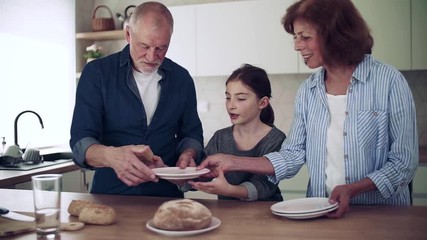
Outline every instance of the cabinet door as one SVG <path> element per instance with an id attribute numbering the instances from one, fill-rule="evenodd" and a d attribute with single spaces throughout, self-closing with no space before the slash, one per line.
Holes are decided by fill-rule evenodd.
<path id="1" fill-rule="evenodd" d="M 269 74 L 296 72 L 297 70 L 296 53 L 293 49 L 292 36 L 288 35 L 283 29 L 280 22 L 290 0 L 273 0 L 269 1 L 244 1 L 223 3 L 201 4 L 196 6 L 196 41 L 197 45 L 196 60 L 197 75 L 202 76 L 227 76 L 244 63 L 252 64 L 264 68 Z"/>
<path id="2" fill-rule="evenodd" d="M 427 181 L 427 166 L 423 165 L 419 165 L 417 169 L 416 174 L 413 180 L 413 204 L 416 205 L 422 205 L 427 206 L 427 185 L 425 184 Z"/>
<path id="3" fill-rule="evenodd" d="M 188 70 L 193 77 L 196 72 L 196 46 L 195 13 L 195 6 L 177 6 L 175 7 L 169 7 L 174 19 L 174 31 L 172 35 L 171 42 L 166 56 Z"/>
<path id="4" fill-rule="evenodd" d="M 410 0 L 377 0 L 373 1 L 365 0 L 353 0 L 354 3 L 371 29 L 374 40 L 373 54 L 374 58 L 391 65 L 401 70 L 411 70 L 411 33 Z"/>
<path id="5" fill-rule="evenodd" d="M 418 70 L 423 69 L 427 69 L 427 29 L 426 25 L 427 21 L 427 0 L 412 0 L 411 4 L 412 8 L 411 12 L 412 22 L 412 69 Z"/>

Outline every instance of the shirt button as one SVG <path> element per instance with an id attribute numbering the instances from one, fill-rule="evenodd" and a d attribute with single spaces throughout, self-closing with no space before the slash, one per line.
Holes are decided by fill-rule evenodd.
<path id="1" fill-rule="evenodd" d="M 348 115 L 349 114 L 348 111 L 345 111 L 345 115 Z"/>
<path id="2" fill-rule="evenodd" d="M 347 154 L 343 156 L 345 157 L 343 158 L 348 159 L 348 155 Z"/>
<path id="3" fill-rule="evenodd" d="M 345 180 L 349 181 L 350 179 L 350 177 L 346 177 Z"/>
<path id="4" fill-rule="evenodd" d="M 373 112 L 372 115 L 374 116 L 378 116 L 378 112 Z"/>
<path id="5" fill-rule="evenodd" d="M 345 132 L 344 131 L 343 136 L 346 136 L 348 134 Z"/>

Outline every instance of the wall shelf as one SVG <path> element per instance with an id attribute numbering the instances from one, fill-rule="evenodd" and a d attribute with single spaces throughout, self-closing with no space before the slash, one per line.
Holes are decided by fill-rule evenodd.
<path id="1" fill-rule="evenodd" d="M 114 30 L 110 31 L 90 32 L 84 32 L 76 33 L 76 39 L 83 40 L 124 40 L 125 38 L 125 31 L 123 30 Z"/>

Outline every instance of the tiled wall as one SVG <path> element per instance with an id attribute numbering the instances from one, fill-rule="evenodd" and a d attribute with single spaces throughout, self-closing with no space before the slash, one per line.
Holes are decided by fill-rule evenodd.
<path id="1" fill-rule="evenodd" d="M 207 143 L 215 131 L 230 125 L 230 122 L 225 107 L 225 83 L 227 76 L 219 77 L 203 77 L 195 78 L 196 89 L 200 105 L 208 104 L 208 111 L 200 111 L 199 115 L 203 124 L 205 141 Z M 295 95 L 297 90 L 301 84 L 309 75 L 307 74 L 289 74 L 285 75 L 273 75 L 269 77 L 272 85 L 272 96 L 271 103 L 275 112 L 276 120 L 274 124 L 288 135 L 293 116 L 293 107 Z M 407 79 L 412 91 L 417 110 L 417 119 L 419 139 L 420 145 L 427 145 L 427 71 L 406 71 L 402 73 Z"/>

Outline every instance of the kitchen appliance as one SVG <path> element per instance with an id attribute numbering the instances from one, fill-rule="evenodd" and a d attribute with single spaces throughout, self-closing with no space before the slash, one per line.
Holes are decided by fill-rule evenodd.
<path id="1" fill-rule="evenodd" d="M 132 12 L 128 12 L 132 10 L 137 6 L 133 5 L 128 5 L 130 6 L 127 6 L 124 12 L 124 15 L 120 14 L 121 13 L 116 13 L 116 15 L 118 18 L 122 23 L 122 29 L 124 29 L 125 30 L 127 25 L 129 22 Z"/>

